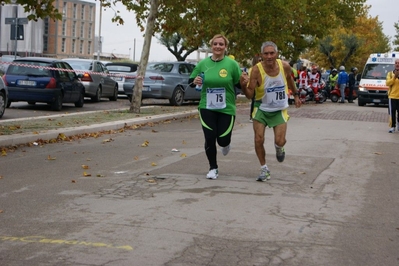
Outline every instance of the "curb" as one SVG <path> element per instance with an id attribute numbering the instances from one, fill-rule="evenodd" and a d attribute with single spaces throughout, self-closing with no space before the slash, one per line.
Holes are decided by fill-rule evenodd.
<path id="1" fill-rule="evenodd" d="M 124 120 L 95 124 L 87 126 L 83 126 L 66 128 L 51 130 L 37 134 L 28 133 L 11 135 L 6 135 L 0 136 L 0 147 L 4 147 L 29 143 L 34 142 L 39 139 L 48 140 L 57 138 L 60 133 L 70 136 L 88 133 L 92 133 L 100 131 L 116 130 L 129 126 L 138 125 L 149 122 L 159 122 L 163 121 L 176 119 L 187 118 L 193 115 L 198 113 L 197 108 L 196 110 L 188 111 L 166 114 L 135 118 Z"/>

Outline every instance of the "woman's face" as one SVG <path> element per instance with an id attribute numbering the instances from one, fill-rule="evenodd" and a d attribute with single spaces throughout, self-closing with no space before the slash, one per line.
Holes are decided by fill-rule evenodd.
<path id="1" fill-rule="evenodd" d="M 220 37 L 221 38 L 215 38 L 212 42 L 212 52 L 215 56 L 220 57 L 224 55 L 225 53 L 226 48 L 226 44 L 224 39 Z"/>

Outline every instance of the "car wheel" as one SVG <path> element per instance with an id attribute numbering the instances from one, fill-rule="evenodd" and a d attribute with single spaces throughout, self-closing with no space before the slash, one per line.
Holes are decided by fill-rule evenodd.
<path id="1" fill-rule="evenodd" d="M 101 88 L 100 85 L 97 89 L 95 96 L 91 97 L 91 100 L 94 102 L 100 102 L 101 98 Z"/>
<path id="2" fill-rule="evenodd" d="M 37 102 L 29 101 L 28 100 L 28 104 L 31 105 L 35 105 L 36 103 Z"/>
<path id="3" fill-rule="evenodd" d="M 181 106 L 183 104 L 184 98 L 184 94 L 183 90 L 179 87 L 176 87 L 173 92 L 172 95 L 172 96 L 169 100 L 170 104 L 176 106 Z"/>
<path id="4" fill-rule="evenodd" d="M 118 85 L 116 84 L 114 89 L 114 93 L 112 97 L 109 98 L 110 101 L 117 101 L 118 95 Z"/>
<path id="5" fill-rule="evenodd" d="M 6 106 L 6 108 L 9 108 L 11 105 L 11 101 L 9 99 Z"/>
<path id="6" fill-rule="evenodd" d="M 339 99 L 338 95 L 334 94 L 332 95 L 331 96 L 331 101 L 334 102 L 338 102 L 338 97 Z"/>
<path id="7" fill-rule="evenodd" d="M 5 94 L 4 92 L 0 92 L 0 118 L 2 117 L 5 111 L 6 107 L 6 101 Z"/>
<path id="8" fill-rule="evenodd" d="M 55 101 L 51 103 L 51 109 L 54 111 L 60 111 L 62 108 L 63 95 L 61 93 L 57 95 Z"/>
<path id="9" fill-rule="evenodd" d="M 75 105 L 75 107 L 79 107 L 79 108 L 83 107 L 84 103 L 84 92 L 82 91 L 81 93 L 78 101 L 74 103 Z"/>
<path id="10" fill-rule="evenodd" d="M 365 106 L 366 103 L 362 101 L 359 99 L 358 100 L 358 106 Z"/>

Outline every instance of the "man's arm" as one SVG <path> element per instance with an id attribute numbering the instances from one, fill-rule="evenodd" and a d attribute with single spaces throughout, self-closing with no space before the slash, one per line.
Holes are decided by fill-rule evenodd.
<path id="1" fill-rule="evenodd" d="M 258 83 L 257 81 L 260 74 L 259 69 L 257 65 L 254 65 L 251 70 L 250 75 L 247 75 L 243 74 L 240 79 L 241 88 L 243 92 L 248 99 L 252 99 L 254 97 L 255 87 L 256 89 Z"/>
<path id="2" fill-rule="evenodd" d="M 397 74 L 393 75 L 394 72 L 390 72 L 392 71 L 388 72 L 386 79 L 386 84 L 387 86 L 391 86 L 393 85 L 396 78 L 397 78 Z M 399 75 L 399 71 L 397 71 L 398 73 Z"/>
<path id="3" fill-rule="evenodd" d="M 287 62 L 283 61 L 283 66 L 288 87 L 293 93 L 295 96 L 298 92 L 296 86 L 291 74 L 292 73 L 292 69 L 290 65 Z"/>

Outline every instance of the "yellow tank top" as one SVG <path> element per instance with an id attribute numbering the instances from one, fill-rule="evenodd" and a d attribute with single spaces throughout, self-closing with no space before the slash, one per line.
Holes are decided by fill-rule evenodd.
<path id="1" fill-rule="evenodd" d="M 288 88 L 284 70 L 282 62 L 279 58 L 277 61 L 279 68 L 279 73 L 275 76 L 269 76 L 265 71 L 260 61 L 257 65 L 260 71 L 262 81 L 260 86 L 255 89 L 256 101 L 260 101 L 261 103 L 259 107 L 260 110 L 268 112 L 272 112 L 282 110 L 288 108 Z"/>

